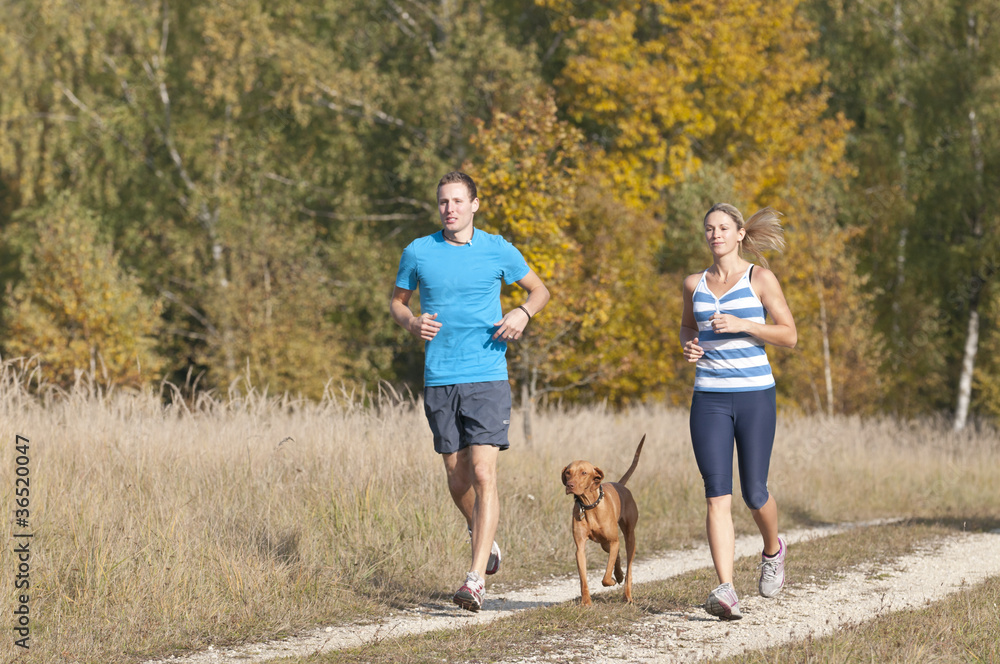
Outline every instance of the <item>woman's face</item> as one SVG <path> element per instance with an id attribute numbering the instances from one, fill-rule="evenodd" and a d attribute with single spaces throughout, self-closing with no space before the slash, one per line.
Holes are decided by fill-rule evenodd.
<path id="1" fill-rule="evenodd" d="M 739 243 L 745 235 L 745 230 L 737 227 L 737 222 L 724 212 L 717 210 L 708 215 L 704 222 L 705 236 L 710 249 L 715 256 L 722 256 L 738 250 Z"/>

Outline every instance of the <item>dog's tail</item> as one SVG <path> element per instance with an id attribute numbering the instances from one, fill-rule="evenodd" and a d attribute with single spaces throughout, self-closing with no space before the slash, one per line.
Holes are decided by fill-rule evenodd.
<path id="1" fill-rule="evenodd" d="M 631 465 L 627 472 L 622 476 L 618 483 L 624 485 L 631 476 L 637 465 L 639 458 L 646 436 L 644 434 L 637 448 Z"/>

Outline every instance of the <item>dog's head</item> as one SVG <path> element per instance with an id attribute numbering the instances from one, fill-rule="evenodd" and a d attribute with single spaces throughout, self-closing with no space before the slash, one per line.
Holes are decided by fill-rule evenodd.
<path id="1" fill-rule="evenodd" d="M 564 468 L 561 474 L 562 482 L 566 488 L 566 494 L 582 495 L 588 490 L 592 488 L 596 490 L 604 480 L 604 472 L 599 468 L 586 461 L 579 460 L 571 463 Z"/>

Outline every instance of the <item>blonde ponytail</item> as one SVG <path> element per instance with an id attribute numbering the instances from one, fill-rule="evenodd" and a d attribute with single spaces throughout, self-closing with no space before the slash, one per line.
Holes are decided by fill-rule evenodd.
<path id="1" fill-rule="evenodd" d="M 769 250 L 783 251 L 786 246 L 780 221 L 781 213 L 770 207 L 766 207 L 753 214 L 749 219 L 744 222 L 742 215 L 736 207 L 726 203 L 714 204 L 705 216 L 705 220 L 712 212 L 720 211 L 728 215 L 737 224 L 737 228 L 744 228 L 745 236 L 740 245 L 740 252 L 745 251 L 753 255 L 763 267 L 768 267 L 768 262 L 762 253 Z"/>

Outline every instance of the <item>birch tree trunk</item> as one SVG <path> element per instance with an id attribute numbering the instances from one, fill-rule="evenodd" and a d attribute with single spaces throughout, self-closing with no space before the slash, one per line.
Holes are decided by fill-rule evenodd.
<path id="1" fill-rule="evenodd" d="M 834 412 L 834 397 L 832 377 L 831 358 L 827 316 L 822 284 L 817 280 L 817 290 L 819 301 L 819 309 L 822 340 L 824 373 L 826 392 L 826 408 L 828 416 L 832 416 Z"/>
<path id="2" fill-rule="evenodd" d="M 967 423 L 968 413 L 971 400 L 972 384 L 976 356 L 978 351 L 979 321 L 978 302 L 974 301 L 970 306 L 969 320 L 963 358 L 961 376 L 960 376 L 955 418 L 953 428 L 957 432 L 963 430 Z"/>
<path id="3" fill-rule="evenodd" d="M 975 361 L 978 350 L 979 328 L 979 297 L 981 286 L 973 279 L 973 292 L 970 293 L 969 318 L 958 390 L 955 416 L 953 428 L 956 432 L 965 429 L 971 398 Z M 984 165 L 980 135 L 976 113 L 973 109 L 969 114 L 971 147 L 973 156 L 977 190 L 982 191 Z M 980 213 L 977 209 L 971 220 L 971 231 L 973 236 L 981 238 L 983 231 Z"/>
<path id="4" fill-rule="evenodd" d="M 967 423 L 968 413 L 971 400 L 972 386 L 979 339 L 979 304 L 981 284 L 973 277 L 969 301 L 969 318 L 958 390 L 955 418 L 953 427 L 956 432 L 964 429 Z M 974 190 L 978 201 L 984 201 L 984 159 L 982 141 L 976 110 L 972 108 L 968 113 L 970 144 L 974 173 Z M 980 43 L 978 35 L 978 22 L 976 13 L 970 13 L 967 24 L 967 47 L 972 55 L 978 54 Z M 975 210 L 969 215 L 970 231 L 972 236 L 981 242 L 984 232 L 981 207 L 977 205 Z"/>

